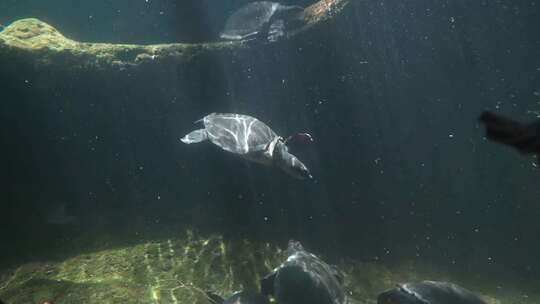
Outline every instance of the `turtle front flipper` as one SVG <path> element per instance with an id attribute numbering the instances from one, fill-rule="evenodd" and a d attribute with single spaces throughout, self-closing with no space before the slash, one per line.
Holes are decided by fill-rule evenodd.
<path id="1" fill-rule="evenodd" d="M 313 178 L 309 170 L 297 157 L 292 154 L 288 152 L 287 146 L 280 140 L 276 145 L 274 149 L 273 156 L 273 161 L 276 166 L 292 176 L 299 179 Z"/>
<path id="2" fill-rule="evenodd" d="M 276 136 L 272 141 L 263 147 L 265 148 L 261 151 L 264 151 L 264 156 L 268 159 L 272 159 L 275 148 L 275 147 L 278 142 L 283 140 L 281 137 L 277 136 Z"/>
<path id="3" fill-rule="evenodd" d="M 269 42 L 274 42 L 286 36 L 288 31 L 300 25 L 294 23 L 302 23 L 300 16 L 304 12 L 304 8 L 299 6 L 292 6 L 278 5 L 275 12 L 272 16 L 270 20 L 266 25 L 261 32 Z"/>
<path id="4" fill-rule="evenodd" d="M 285 34 L 285 21 L 281 19 L 279 19 L 275 21 L 267 28 L 266 37 L 269 42 L 273 42 L 277 41 L 282 38 Z"/>
<path id="5" fill-rule="evenodd" d="M 182 138 L 181 139 L 182 142 L 187 144 L 198 143 L 204 141 L 208 139 L 208 135 L 206 129 L 200 129 L 193 131 L 186 135 Z"/>

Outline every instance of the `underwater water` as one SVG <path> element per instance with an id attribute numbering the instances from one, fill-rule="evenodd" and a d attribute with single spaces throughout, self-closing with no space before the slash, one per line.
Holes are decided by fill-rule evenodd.
<path id="1" fill-rule="evenodd" d="M 535 155 L 519 153 L 514 149 L 487 139 L 478 117 L 485 109 L 524 122 L 540 118 L 540 1 L 455 1 L 287 0 L 280 5 L 305 7 L 303 14 L 279 16 L 284 21 L 268 27 L 280 31 L 277 40 L 265 38 L 263 25 L 254 29 L 264 33 L 241 41 L 223 41 L 220 37 L 229 16 L 252 1 L 168 0 L 71 1 L 4 0 L 0 2 L 0 85 L 1 161 L 0 300 L 10 303 L 209 303 L 208 290 L 226 298 L 237 290 L 258 290 L 260 280 L 287 259 L 287 242 L 292 239 L 343 272 L 345 293 L 359 303 L 377 303 L 377 295 L 399 283 L 427 280 L 454 282 L 482 296 L 487 303 L 540 303 L 540 173 Z M 204 125 L 193 123 L 213 112 L 245 114 L 257 118 L 284 139 L 299 132 L 310 134 L 287 142 L 288 150 L 309 169 L 312 178 L 299 179 L 289 175 L 279 152 L 271 161 L 258 151 L 259 164 L 230 151 L 230 141 L 187 144 L 180 139 Z M 251 30 L 250 19 L 237 21 Z M 270 140 L 260 139 L 262 149 L 267 149 Z M 229 132 L 240 125 L 226 125 Z"/>

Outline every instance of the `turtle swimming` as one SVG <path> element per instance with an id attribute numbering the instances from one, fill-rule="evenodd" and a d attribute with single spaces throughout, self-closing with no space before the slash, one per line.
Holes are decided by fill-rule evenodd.
<path id="1" fill-rule="evenodd" d="M 256 1 L 248 4 L 235 11 L 227 20 L 224 29 L 220 35 L 221 38 L 227 40 L 262 39 L 270 41 L 274 41 L 285 34 L 285 31 L 295 23 L 301 23 L 299 17 L 304 10 L 302 7 L 293 5 L 292 6 L 282 5 L 278 3 L 269 1 Z"/>
<path id="2" fill-rule="evenodd" d="M 379 295 L 377 300 L 377 304 L 487 304 L 480 297 L 468 290 L 451 282 L 426 281 L 416 283 L 410 283 L 400 284 L 395 288 L 384 292 Z"/>
<path id="3" fill-rule="evenodd" d="M 540 157 L 540 119 L 527 123 L 518 122 L 506 117 L 488 111 L 484 111 L 479 118 L 480 122 L 484 124 L 486 128 L 486 137 L 490 140 L 513 147 L 523 154 L 535 154 Z"/>
<path id="4" fill-rule="evenodd" d="M 326 263 L 315 255 L 305 250 L 299 242 L 291 240 L 288 245 L 287 251 L 288 259 L 261 280 L 261 293 L 267 295 L 272 295 L 278 304 L 340 304 L 349 303 L 349 300 L 346 296 L 343 287 L 343 275 L 337 268 Z"/>
<path id="5" fill-rule="evenodd" d="M 236 154 L 247 160 L 265 165 L 277 167 L 294 177 L 301 179 L 312 178 L 309 170 L 297 157 L 288 152 L 287 144 L 290 140 L 313 141 L 310 135 L 306 133 L 298 133 L 284 139 L 276 134 L 272 129 L 262 122 L 255 118 L 247 115 L 228 113 L 212 113 L 197 121 L 203 123 L 204 128 L 193 131 L 181 138 L 182 142 L 188 144 L 197 143 L 208 140 L 215 145 L 226 151 Z"/>

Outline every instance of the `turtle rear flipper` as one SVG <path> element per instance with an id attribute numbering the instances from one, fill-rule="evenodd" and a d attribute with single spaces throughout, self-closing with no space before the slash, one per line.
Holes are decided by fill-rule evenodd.
<path id="1" fill-rule="evenodd" d="M 274 294 L 274 280 L 276 276 L 276 272 L 274 270 L 273 272 L 267 275 L 261 279 L 260 284 L 261 294 L 267 296 L 273 296 Z"/>
<path id="2" fill-rule="evenodd" d="M 194 131 L 193 131 L 186 135 L 182 138 L 181 139 L 182 142 L 187 144 L 198 143 L 204 141 L 208 139 L 208 135 L 206 130 L 204 129 L 199 129 Z"/>
<path id="3" fill-rule="evenodd" d="M 206 296 L 211 304 L 220 304 L 224 303 L 225 299 L 218 295 L 212 292 L 206 292 Z"/>

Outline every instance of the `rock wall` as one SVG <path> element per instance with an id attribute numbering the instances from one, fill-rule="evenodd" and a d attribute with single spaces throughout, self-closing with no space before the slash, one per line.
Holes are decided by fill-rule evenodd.
<path id="1" fill-rule="evenodd" d="M 235 52 L 248 51 L 253 48 L 267 48 L 267 45 L 255 45 L 245 42 L 215 42 L 188 44 L 184 43 L 149 45 L 135 45 L 79 42 L 67 38 L 52 26 L 39 20 L 30 18 L 16 21 L 11 24 L 0 33 L 0 59 L 6 61 L 22 56 L 26 62 L 44 66 L 51 66 L 68 70 L 87 69 L 108 70 L 121 70 L 140 67 L 147 64 L 164 67 L 173 64 L 188 64 L 197 57 L 214 56 L 234 57 Z M 344 13 L 344 8 L 349 4 L 349 0 L 324 0 L 307 7 L 302 17 L 305 26 L 288 35 L 288 39 L 294 39 L 301 34 L 307 31 L 316 31 L 318 26 L 323 27 L 328 26 L 331 19 L 338 17 Z M 276 43 L 283 44 L 284 40 Z"/>

